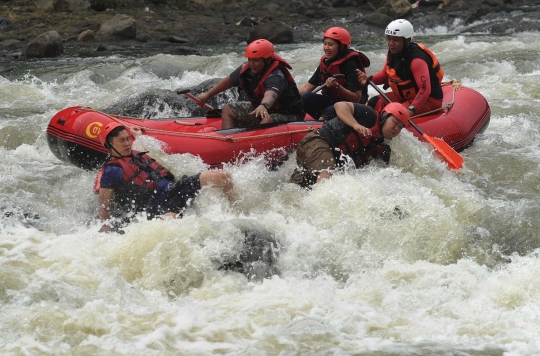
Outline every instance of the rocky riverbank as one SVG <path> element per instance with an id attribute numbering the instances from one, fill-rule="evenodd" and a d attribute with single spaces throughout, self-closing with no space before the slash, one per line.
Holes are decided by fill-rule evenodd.
<path id="1" fill-rule="evenodd" d="M 412 3 L 407 0 L 279 0 L 271 1 L 251 0 L 94 0 L 0 0 L 0 58 L 4 60 L 19 60 L 44 57 L 97 55 L 102 51 L 115 53 L 127 49 L 132 53 L 147 55 L 155 53 L 186 54 L 203 54 L 205 45 L 248 42 L 255 38 L 267 38 L 276 43 L 304 42 L 315 41 L 325 28 L 337 24 L 347 28 L 355 39 L 367 34 L 381 34 L 388 23 L 395 18 L 407 18 L 418 29 L 445 26 L 455 33 L 479 33 L 506 34 L 516 32 L 540 30 L 540 7 L 535 0 L 422 0 Z"/>

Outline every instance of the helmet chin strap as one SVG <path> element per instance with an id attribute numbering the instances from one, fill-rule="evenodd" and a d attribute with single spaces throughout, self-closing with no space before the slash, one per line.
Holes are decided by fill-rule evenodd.
<path id="1" fill-rule="evenodd" d="M 391 114 L 385 112 L 381 115 L 380 122 L 380 133 L 382 134 L 383 127 L 386 122 Z"/>
<path id="2" fill-rule="evenodd" d="M 118 158 L 130 157 L 132 155 L 128 155 L 126 156 L 122 155 L 119 151 L 115 149 L 112 145 L 108 144 L 109 148 L 110 151 L 114 151 L 118 156 Z M 113 157 L 115 157 L 114 155 Z"/>

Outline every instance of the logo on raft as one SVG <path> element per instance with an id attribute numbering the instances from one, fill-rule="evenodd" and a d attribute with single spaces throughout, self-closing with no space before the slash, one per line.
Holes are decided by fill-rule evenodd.
<path id="1" fill-rule="evenodd" d="M 101 131 L 101 127 L 103 126 L 103 123 L 99 122 L 93 122 L 89 124 L 86 129 L 86 135 L 91 138 L 93 139 L 97 137 Z"/>

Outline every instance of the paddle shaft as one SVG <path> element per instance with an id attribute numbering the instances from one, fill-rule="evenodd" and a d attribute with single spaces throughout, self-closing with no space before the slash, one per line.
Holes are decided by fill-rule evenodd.
<path id="1" fill-rule="evenodd" d="M 321 90 L 325 87 L 326 87 L 326 81 L 325 83 L 319 86 L 312 91 L 314 93 L 316 93 Z M 346 76 L 343 74 L 337 74 L 333 76 L 331 77 L 333 78 L 343 78 Z"/>
<path id="2" fill-rule="evenodd" d="M 210 111 L 214 111 L 214 108 L 211 106 L 205 103 L 203 104 L 199 99 L 192 95 L 188 93 L 186 93 L 182 94 L 196 102 L 199 106 L 203 107 Z"/>

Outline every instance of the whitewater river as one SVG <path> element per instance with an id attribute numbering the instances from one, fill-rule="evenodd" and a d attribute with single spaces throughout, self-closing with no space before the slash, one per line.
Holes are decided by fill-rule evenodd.
<path id="1" fill-rule="evenodd" d="M 98 233 L 97 197 L 91 190 L 95 174 L 59 161 L 48 148 L 45 131 L 51 117 L 63 108 L 80 104 L 98 109 L 126 102 L 143 93 L 194 86 L 207 79 L 226 76 L 243 61 L 243 45 L 216 50 L 212 56 L 117 56 L 0 63 L 0 249 L 0 351 L 7 355 L 66 354 L 91 355 L 279 355 L 539 355 L 540 344 L 540 32 L 503 36 L 481 35 L 464 36 L 433 34 L 415 37 L 439 55 L 447 80 L 455 79 L 485 95 L 492 108 L 490 127 L 462 154 L 466 163 L 460 172 L 449 171 L 428 146 L 406 131 L 392 142 L 393 156 L 389 167 L 377 163 L 336 176 L 308 192 L 287 182 L 295 164 L 294 155 L 276 171 L 266 170 L 264 160 L 256 158 L 243 165 L 224 166 L 233 175 L 238 200 L 232 205 L 218 189 L 204 189 L 182 220 L 137 221 L 125 228 L 125 234 Z M 275 268 L 278 274 L 263 280 L 248 280 L 244 274 L 218 269 L 220 260 L 239 253 L 243 236 L 234 221 L 248 220 L 256 229 L 271 234 L 278 242 Z M 321 43 L 280 46 L 276 50 L 293 65 L 293 76 L 302 84 L 310 77 L 322 52 Z M 196 156 L 163 154 L 157 142 L 140 140 L 142 145 L 177 173 L 192 174 L 206 167 Z M 387 47 L 381 36 L 353 42 L 371 58 L 370 74 L 381 69 Z M 154 104 L 143 111 L 163 116 L 182 114 Z"/>

